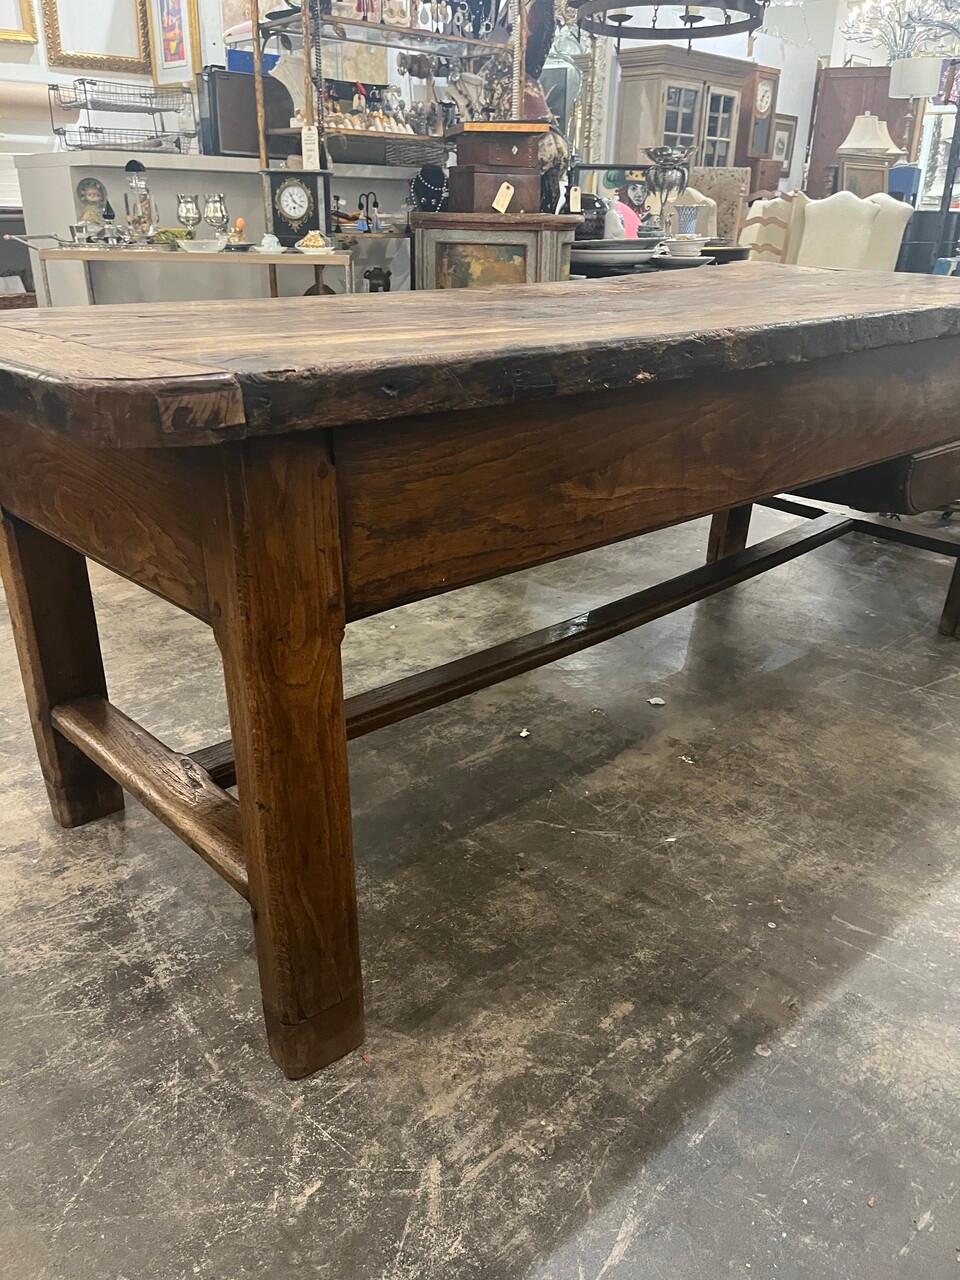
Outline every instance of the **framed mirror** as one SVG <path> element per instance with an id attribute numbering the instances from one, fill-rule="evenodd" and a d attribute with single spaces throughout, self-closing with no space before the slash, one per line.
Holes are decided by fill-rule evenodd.
<path id="1" fill-rule="evenodd" d="M 58 9 L 57 0 L 41 0 L 44 30 L 48 61 L 51 66 L 105 72 L 150 73 L 151 67 L 147 14 L 147 0 L 121 0 L 110 6 L 97 4 L 65 6 L 63 14 Z"/>

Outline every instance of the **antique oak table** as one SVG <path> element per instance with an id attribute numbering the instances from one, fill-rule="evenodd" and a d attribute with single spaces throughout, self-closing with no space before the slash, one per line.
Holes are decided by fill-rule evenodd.
<path id="1" fill-rule="evenodd" d="M 401 604 L 709 513 L 721 512 L 844 471 L 960 437 L 960 285 L 952 279 L 741 265 L 718 271 L 577 284 L 331 299 L 321 315 L 312 299 L 66 309 L 12 314 L 0 320 L 0 480 L 4 580 L 38 752 L 55 819 L 72 827 L 120 810 L 127 789 L 251 902 L 268 1038 L 274 1059 L 291 1078 L 317 1070 L 362 1042 L 363 1018 L 346 741 L 622 632 L 849 532 L 852 522 L 831 514 L 586 615 L 343 701 L 340 649 L 346 623 Z M 84 557 L 90 557 L 211 625 L 222 655 L 233 741 L 185 755 L 159 742 L 109 702 Z"/>

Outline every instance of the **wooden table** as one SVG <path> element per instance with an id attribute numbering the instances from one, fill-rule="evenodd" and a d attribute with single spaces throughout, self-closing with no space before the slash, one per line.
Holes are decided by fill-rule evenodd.
<path id="1" fill-rule="evenodd" d="M 129 265 L 146 264 L 183 265 L 215 264 L 234 270 L 253 267 L 266 270 L 280 266 L 313 268 L 318 291 L 322 293 L 323 273 L 327 267 L 338 267 L 344 271 L 344 293 L 356 292 L 353 267 L 353 255 L 345 250 L 322 255 L 276 252 L 197 251 L 152 249 L 108 249 L 75 247 L 36 249 L 40 264 L 45 306 L 52 305 L 48 266 L 51 262 L 78 261 L 83 264 L 85 285 L 88 304 L 97 305 L 91 266 L 104 263 Z"/>
<path id="2" fill-rule="evenodd" d="M 832 514 L 578 618 L 343 701 L 340 649 L 346 623 L 404 603 L 713 512 L 960 435 L 960 285 L 948 279 L 740 265 L 722 270 L 581 284 L 333 299 L 320 329 L 309 299 L 48 310 L 0 317 L 0 476 L 5 582 L 43 775 L 56 820 L 69 827 L 118 811 L 128 789 L 251 902 L 268 1036 L 273 1056 L 291 1078 L 313 1072 L 362 1042 L 363 1020 L 346 740 L 620 633 L 847 533 L 853 522 Z M 108 701 L 84 556 L 95 559 L 211 625 L 223 658 L 233 740 L 186 756 L 158 742 Z"/>

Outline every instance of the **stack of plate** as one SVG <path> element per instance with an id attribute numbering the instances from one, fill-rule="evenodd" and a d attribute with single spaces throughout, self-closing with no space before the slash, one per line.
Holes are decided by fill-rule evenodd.
<path id="1" fill-rule="evenodd" d="M 581 240 L 574 242 L 571 248 L 571 263 L 577 266 L 596 267 L 617 267 L 625 269 L 648 262 L 656 253 L 663 234 L 658 232 L 655 239 L 649 235 L 641 239 L 619 240 Z"/>

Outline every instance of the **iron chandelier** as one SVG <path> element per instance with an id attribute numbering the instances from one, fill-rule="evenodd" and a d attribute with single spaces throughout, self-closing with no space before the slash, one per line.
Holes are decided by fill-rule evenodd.
<path id="1" fill-rule="evenodd" d="M 580 28 L 592 34 L 620 39 L 682 41 L 689 45 L 692 41 L 754 32 L 762 25 L 770 0 L 715 0 L 710 4 L 673 6 L 654 0 L 627 0 L 620 4 L 613 0 L 571 0 Z M 660 9 L 682 7 L 683 13 L 674 21 L 680 25 L 660 25 Z M 710 10 L 716 19 L 711 22 L 701 10 Z M 649 26 L 643 22 L 649 14 Z"/>

